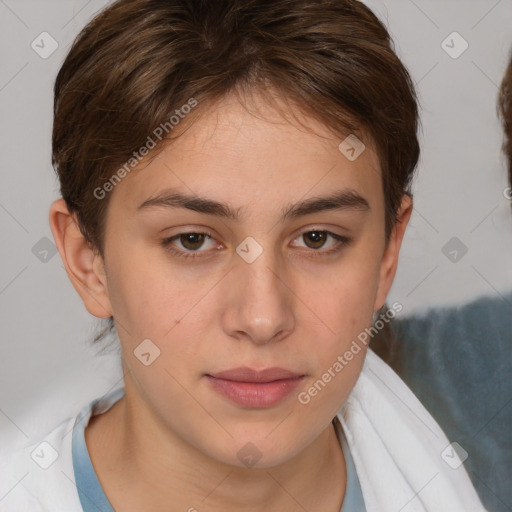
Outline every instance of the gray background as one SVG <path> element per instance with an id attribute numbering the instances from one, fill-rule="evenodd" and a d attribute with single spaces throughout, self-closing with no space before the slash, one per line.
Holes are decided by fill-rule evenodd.
<path id="1" fill-rule="evenodd" d="M 58 195 L 58 185 L 51 164 L 52 88 L 55 77 L 74 37 L 95 12 L 108 2 L 100 0 L 0 0 L 0 135 L 3 147 L 0 153 L 1 185 L 0 194 L 1 255 L 0 278 L 0 435 L 4 442 L 23 443 L 78 411 L 84 403 L 120 384 L 119 356 L 115 347 L 100 353 L 89 344 L 100 323 L 86 311 L 66 275 L 59 256 L 51 252 L 52 235 L 48 223 L 48 207 Z M 506 180 L 505 161 L 501 153 L 502 134 L 496 115 L 496 96 L 512 43 L 512 0 L 388 0 L 367 2 L 387 24 L 400 54 L 418 86 L 422 110 L 422 156 L 415 185 L 415 211 L 406 235 L 399 270 L 388 302 L 400 301 L 404 305 L 403 316 L 422 312 L 428 307 L 462 303 L 482 295 L 507 297 L 511 290 L 512 219 L 509 202 L 505 197 Z M 59 44 L 55 52 L 43 59 L 30 45 L 41 41 L 41 32 L 48 32 Z M 467 50 L 455 59 L 465 43 L 458 35 L 447 38 L 455 30 L 469 44 Z M 455 245 L 442 249 L 455 236 Z M 49 39 L 45 39 L 45 51 L 50 48 Z"/>

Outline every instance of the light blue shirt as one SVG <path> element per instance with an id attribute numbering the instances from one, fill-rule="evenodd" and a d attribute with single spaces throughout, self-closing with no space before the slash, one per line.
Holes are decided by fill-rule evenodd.
<path id="1" fill-rule="evenodd" d="M 92 414 L 93 409 L 97 404 L 101 404 L 103 413 L 124 395 L 124 388 L 119 388 L 92 402 L 82 410 L 78 416 L 73 429 L 72 440 L 72 458 L 76 484 L 81 505 L 84 512 L 114 512 L 114 511 L 103 490 L 92 465 L 86 444 L 84 432 Z M 359 481 L 352 457 L 342 428 L 336 428 L 345 459 L 347 471 L 347 481 L 345 495 L 340 512 L 366 512 L 363 498 Z"/>

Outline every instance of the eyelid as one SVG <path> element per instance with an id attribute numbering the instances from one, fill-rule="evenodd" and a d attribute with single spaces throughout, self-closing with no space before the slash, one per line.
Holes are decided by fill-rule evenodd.
<path id="1" fill-rule="evenodd" d="M 208 254 L 216 251 L 211 249 L 207 250 L 201 250 L 201 248 L 195 251 L 178 249 L 172 245 L 173 241 L 184 235 L 191 234 L 201 234 L 206 236 L 222 245 L 209 230 L 202 228 L 197 229 L 189 229 L 163 239 L 161 243 L 164 249 L 180 257 L 189 258 L 195 258 L 199 257 L 206 258 L 210 255 Z M 303 249 L 314 257 L 320 257 L 329 255 L 340 252 L 343 247 L 350 244 L 352 240 L 350 237 L 339 234 L 322 227 L 309 226 L 300 230 L 298 234 L 294 234 L 293 241 L 307 233 L 317 231 L 323 232 L 334 239 L 338 242 L 334 248 L 326 249 L 313 249 L 305 247 Z"/>
<path id="2" fill-rule="evenodd" d="M 326 233 L 328 237 L 332 237 L 337 243 L 332 247 L 328 249 L 321 248 L 317 250 L 301 246 L 302 247 L 296 247 L 302 252 L 306 252 L 309 258 L 326 258 L 330 256 L 338 256 L 344 248 L 352 243 L 352 238 L 331 231 L 326 229 L 309 228 L 301 232 L 297 237 L 292 240 L 295 240 L 306 233 L 311 232 L 318 231 Z"/>
<path id="3" fill-rule="evenodd" d="M 204 235 L 214 241 L 220 244 L 213 234 L 206 229 L 200 228 L 202 229 L 190 230 L 186 230 L 171 236 L 162 239 L 161 244 L 165 249 L 173 253 L 187 257 L 199 257 L 196 255 L 201 255 L 205 253 L 212 252 L 212 249 L 206 250 L 201 250 L 201 248 L 195 251 L 179 249 L 173 246 L 172 242 L 184 235 L 193 234 L 197 234 Z"/>
<path id="4" fill-rule="evenodd" d="M 350 238 L 348 234 L 346 235 L 333 231 L 334 228 L 324 225 L 319 224 L 317 225 L 313 224 L 306 227 L 301 228 L 295 232 L 292 236 L 292 240 L 294 240 L 300 236 L 306 233 L 314 231 L 319 231 L 327 233 L 336 237 L 346 238 Z M 341 227 L 342 226 L 337 226 L 337 229 L 341 231 L 346 231 L 348 230 Z"/>

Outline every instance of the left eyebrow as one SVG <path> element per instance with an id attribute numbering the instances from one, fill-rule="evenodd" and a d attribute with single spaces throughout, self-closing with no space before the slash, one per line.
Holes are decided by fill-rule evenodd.
<path id="1" fill-rule="evenodd" d="M 282 218 L 284 220 L 289 218 L 294 219 L 303 216 L 328 210 L 356 210 L 366 212 L 370 211 L 370 206 L 367 200 L 353 190 L 342 190 L 323 197 L 316 197 L 302 201 L 290 206 L 283 211 Z"/>
<path id="2" fill-rule="evenodd" d="M 354 210 L 366 212 L 370 210 L 369 202 L 353 190 L 345 189 L 320 197 L 315 197 L 289 205 L 282 210 L 282 220 L 293 219 L 311 214 L 329 210 Z M 154 207 L 181 208 L 187 209 L 201 213 L 227 218 L 238 222 L 240 208 L 236 210 L 226 204 L 210 199 L 182 193 L 170 190 L 148 199 L 138 206 L 137 210 L 148 209 Z"/>

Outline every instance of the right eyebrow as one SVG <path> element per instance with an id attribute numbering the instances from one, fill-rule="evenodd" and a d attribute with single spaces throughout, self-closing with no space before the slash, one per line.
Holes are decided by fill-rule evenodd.
<path id="1" fill-rule="evenodd" d="M 370 206 L 367 200 L 356 192 L 349 189 L 343 189 L 326 196 L 311 198 L 292 205 L 283 212 L 282 219 L 292 218 L 293 219 L 298 217 L 329 210 L 357 210 L 366 212 L 370 210 Z"/>
<path id="2" fill-rule="evenodd" d="M 183 208 L 206 214 L 227 218 L 235 221 L 239 221 L 239 211 L 231 208 L 230 206 L 211 199 L 181 193 L 172 191 L 164 191 L 163 193 L 145 200 L 142 204 L 138 206 L 137 210 L 140 210 L 154 207 Z"/>

